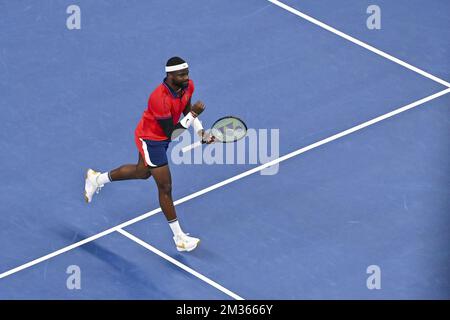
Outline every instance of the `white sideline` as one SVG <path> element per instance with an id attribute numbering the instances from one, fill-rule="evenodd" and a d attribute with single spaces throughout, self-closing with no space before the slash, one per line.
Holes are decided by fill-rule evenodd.
<path id="1" fill-rule="evenodd" d="M 266 0 L 277 6 L 294 14 L 316 25 L 341 37 L 351 42 L 375 53 L 404 67 L 424 76 L 447 87 L 450 87 L 450 83 L 441 79 L 407 63 L 368 44 L 361 41 L 338 30 L 310 16 L 279 1 L 275 0 Z"/>
<path id="2" fill-rule="evenodd" d="M 123 235 L 128 238 L 149 250 L 161 257 L 196 277 L 219 290 L 220 291 L 237 300 L 244 300 L 243 298 L 229 290 L 225 288 L 219 284 L 203 275 L 166 254 L 147 243 L 133 235 L 122 229 L 116 230 Z"/>
<path id="3" fill-rule="evenodd" d="M 381 121 L 430 101 L 446 94 L 450 92 L 449 88 L 416 101 L 412 103 L 373 119 L 317 142 L 305 147 L 292 152 L 274 160 L 249 170 L 230 178 L 175 201 L 174 205 L 180 204 L 223 186 L 269 167 L 310 150 L 327 143 L 357 131 Z M 25 269 L 61 254 L 85 244 L 142 220 L 162 211 L 158 208 L 111 228 L 90 237 L 68 246 L 9 270 L 0 274 L 0 279 L 4 278 L 10 275 Z"/>

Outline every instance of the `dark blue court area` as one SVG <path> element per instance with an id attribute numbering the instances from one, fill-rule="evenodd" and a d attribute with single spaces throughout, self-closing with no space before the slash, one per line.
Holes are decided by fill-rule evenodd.
<path id="1" fill-rule="evenodd" d="M 272 1 L 262 0 L 129 0 L 57 0 L 0 0 L 0 177 L 0 299 L 184 299 L 191 300 L 241 299 L 450 299 L 450 88 L 450 1 L 401 0 L 393 1 L 339 0 Z M 174 201 L 195 194 L 175 206 L 183 229 L 202 240 L 197 250 L 185 253 L 176 250 L 167 221 L 159 209 L 157 190 L 153 179 L 116 182 L 106 185 L 89 205 L 83 199 L 85 172 L 89 167 L 103 172 L 138 160 L 133 131 L 147 106 L 148 96 L 165 76 L 164 65 L 171 56 L 181 56 L 189 62 L 190 77 L 195 83 L 194 101 L 203 100 L 207 108 L 201 116 L 205 128 L 227 114 L 238 116 L 252 129 L 279 129 L 278 155 L 271 158 L 280 166 L 275 174 L 261 174 L 260 170 L 244 177 L 237 176 L 265 163 L 175 164 L 170 161 Z M 369 29 L 367 8 L 375 3 L 380 9 L 381 29 Z M 68 6 L 75 5 L 80 9 L 80 30 L 67 28 Z M 356 131 L 318 145 L 313 145 L 353 127 Z M 386 118 L 361 128 L 357 126 L 385 114 Z M 313 148 L 284 159 L 279 158 L 309 146 Z M 211 190 L 205 189 L 223 181 L 227 182 Z M 130 220 L 152 212 L 138 222 Z M 390 112 L 410 105 L 396 115 Z M 248 160 L 251 150 L 243 150 Z"/>

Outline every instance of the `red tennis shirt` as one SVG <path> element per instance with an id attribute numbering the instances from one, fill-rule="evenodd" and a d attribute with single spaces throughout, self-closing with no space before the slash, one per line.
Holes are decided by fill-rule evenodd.
<path id="1" fill-rule="evenodd" d="M 189 80 L 188 86 L 179 95 L 175 92 L 163 81 L 151 94 L 148 101 L 148 106 L 136 128 L 135 133 L 136 138 L 148 139 L 158 141 L 166 140 L 170 137 L 166 137 L 162 128 L 157 121 L 159 119 L 163 119 L 172 118 L 175 126 L 179 121 L 182 113 L 190 101 L 194 91 L 194 84 L 192 80 Z"/>

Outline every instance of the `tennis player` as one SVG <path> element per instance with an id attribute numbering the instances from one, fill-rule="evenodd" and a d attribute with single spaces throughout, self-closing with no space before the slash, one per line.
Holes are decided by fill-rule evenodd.
<path id="1" fill-rule="evenodd" d="M 172 197 L 172 183 L 167 154 L 169 143 L 183 131 L 192 125 L 205 143 L 209 144 L 215 141 L 211 134 L 205 132 L 198 117 L 205 109 L 204 102 L 198 101 L 191 106 L 191 100 L 194 90 L 194 83 L 189 78 L 189 65 L 179 57 L 172 57 L 167 62 L 165 67 L 166 77 L 163 81 L 151 94 L 148 101 L 148 106 L 135 130 L 135 142 L 139 152 L 138 164 L 126 164 L 108 172 L 100 173 L 88 168 L 85 181 L 85 200 L 90 203 L 95 193 L 98 193 L 105 184 L 115 181 L 134 179 L 149 179 L 152 175 L 157 185 L 159 196 L 159 203 L 173 233 L 176 247 L 178 251 L 193 251 L 198 245 L 200 240 L 183 232 L 178 221 Z M 180 120 L 182 112 L 185 116 Z"/>

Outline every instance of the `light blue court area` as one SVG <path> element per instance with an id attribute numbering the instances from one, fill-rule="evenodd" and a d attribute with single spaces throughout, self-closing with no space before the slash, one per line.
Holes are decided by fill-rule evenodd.
<path id="1" fill-rule="evenodd" d="M 366 23 L 370 1 L 226 1 L 44 1 L 0 1 L 0 107 L 2 111 L 0 174 L 4 181 L 0 186 L 0 299 L 13 299 L 261 299 L 450 299 L 449 167 L 450 85 L 449 4 L 445 1 L 379 1 L 381 30 L 368 30 Z M 146 243 L 147 248 L 112 228 L 158 208 L 157 190 L 153 180 L 108 183 L 89 206 L 83 200 L 84 174 L 88 167 L 103 171 L 138 161 L 133 131 L 147 105 L 148 94 L 163 80 L 165 60 L 176 54 L 187 60 L 196 88 L 193 99 L 205 101 L 206 109 L 201 118 L 206 128 L 225 114 L 241 117 L 251 129 L 279 129 L 279 144 L 272 146 L 264 161 L 221 164 L 171 164 L 174 199 L 183 199 L 176 209 L 184 230 L 202 239 L 199 247 L 191 253 L 177 253 L 164 214 L 155 213 L 122 229 Z M 274 160 L 306 147 L 312 148 L 278 163 L 276 174 L 237 176 L 268 161 Z M 66 23 L 68 6 L 75 4 L 81 9 L 81 30 L 68 30 Z M 69 266 L 79 267 L 81 289 L 68 289 Z M 330 141 L 324 140 L 355 127 L 355 132 Z M 363 127 L 357 126 L 385 114 L 387 118 Z M 214 190 L 205 189 L 234 177 Z M 67 247 L 84 239 L 91 239 L 82 245 Z M 409 108 L 394 115 L 389 113 L 405 106 Z M 250 159 L 250 148 L 244 149 L 245 159 Z M 364 43 L 358 45 L 337 33 Z M 307 21 L 302 14 L 319 22 Z"/>
<path id="2" fill-rule="evenodd" d="M 31 268 L 23 271 L 19 277 L 12 276 L 3 280 L 3 289 L 0 295 L 2 299 L 135 299 L 162 299 L 166 300 L 179 299 L 230 299 L 228 296 L 177 267 L 151 253 L 127 239 L 117 233 L 115 233 L 90 243 Z M 74 272 L 71 266 L 79 267 L 80 281 L 73 279 Z M 70 230 L 62 230 L 62 232 L 70 232 Z M 75 286 L 79 285 L 79 289 Z"/>

